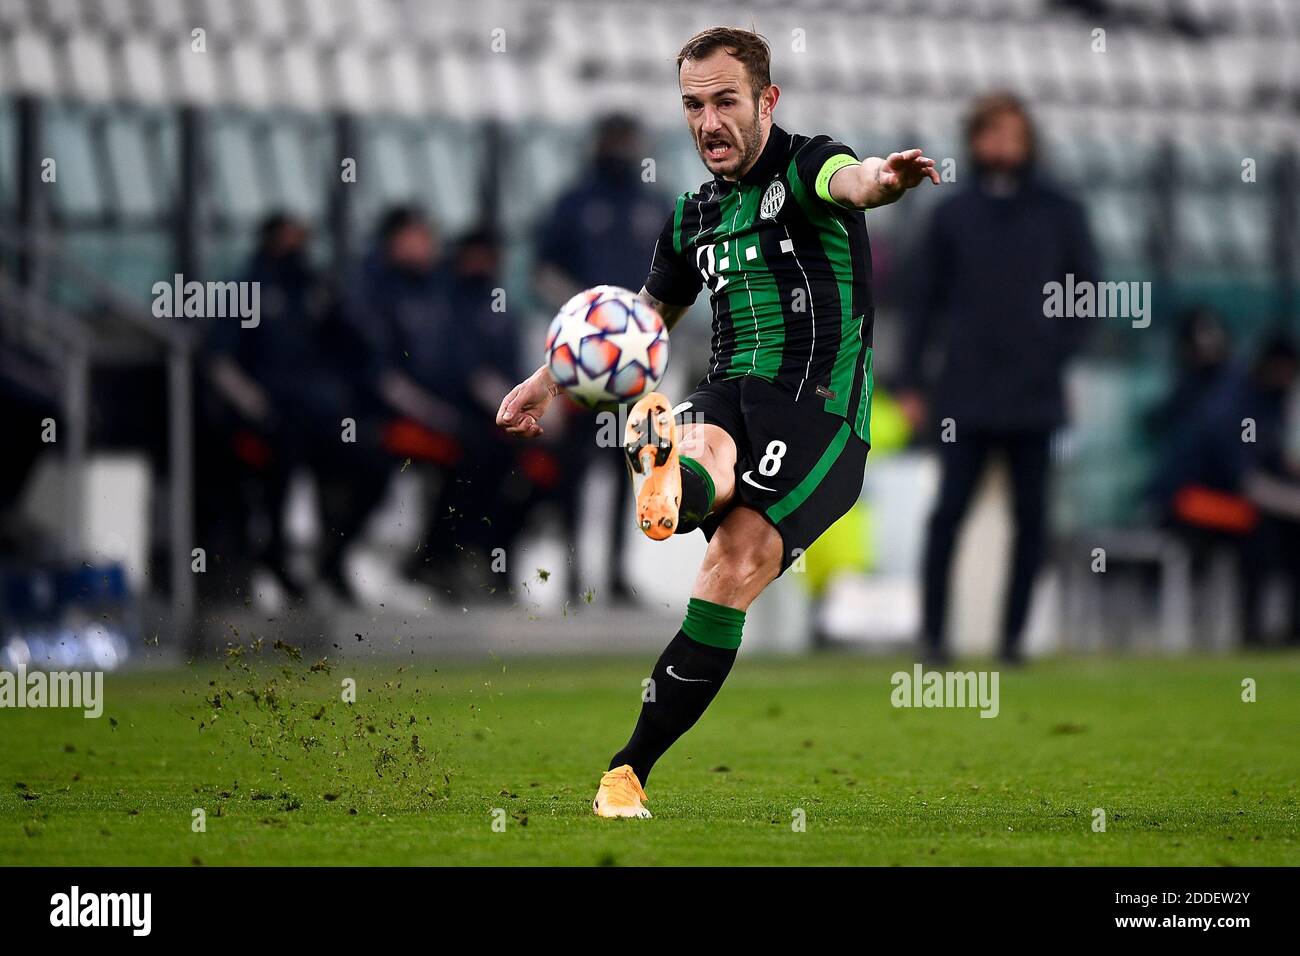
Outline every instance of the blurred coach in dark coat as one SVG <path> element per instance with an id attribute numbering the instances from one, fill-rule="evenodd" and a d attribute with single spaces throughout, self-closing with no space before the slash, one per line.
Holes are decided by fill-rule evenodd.
<path id="1" fill-rule="evenodd" d="M 1089 319 L 1047 317 L 1044 286 L 1073 274 L 1075 283 L 1097 281 L 1096 258 L 1081 205 L 1042 179 L 1035 169 L 1035 136 L 1032 121 L 1019 100 L 1007 94 L 992 94 L 976 102 L 965 127 L 971 162 L 964 187 L 937 208 L 922 247 L 911 289 L 904 355 L 902 406 L 916 428 L 936 429 L 942 475 L 938 500 L 928 526 L 923 577 L 923 642 L 928 657 L 942 662 L 951 563 L 956 537 L 991 451 L 1006 455 L 1012 482 L 1015 531 L 1011 572 L 1002 625 L 1002 656 L 1007 663 L 1017 661 L 1034 578 L 1042 561 L 1046 529 L 1046 483 L 1051 432 L 1065 422 L 1063 367 L 1081 343 Z"/>

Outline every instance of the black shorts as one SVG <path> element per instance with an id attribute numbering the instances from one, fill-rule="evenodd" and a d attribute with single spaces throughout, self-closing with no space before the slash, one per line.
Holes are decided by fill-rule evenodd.
<path id="1" fill-rule="evenodd" d="M 857 502 L 861 491 L 868 446 L 845 420 L 823 410 L 823 398 L 812 393 L 796 403 L 793 395 L 758 377 L 746 376 L 702 385 L 676 408 L 678 422 L 703 423 L 719 426 L 733 438 L 737 449 L 735 494 L 729 507 L 740 503 L 759 512 L 777 529 L 783 541 L 782 573 L 825 531 Z M 710 539 L 727 509 L 706 519 L 700 527 Z"/>

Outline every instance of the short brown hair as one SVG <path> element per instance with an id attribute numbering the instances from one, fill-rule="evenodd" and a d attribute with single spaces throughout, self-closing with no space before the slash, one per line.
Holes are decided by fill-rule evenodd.
<path id="1" fill-rule="evenodd" d="M 1036 140 L 1035 127 L 1027 108 L 1019 97 L 1012 93 L 1004 91 L 995 91 L 980 97 L 973 103 L 967 116 L 965 125 L 966 141 L 968 145 L 997 119 L 1008 114 L 1019 116 L 1024 123 L 1028 134 L 1031 152 L 1034 151 Z"/>
<path id="2" fill-rule="evenodd" d="M 738 28 L 726 27 L 714 27 L 702 31 L 690 38 L 682 48 L 677 57 L 678 73 L 685 59 L 701 60 L 720 49 L 739 60 L 746 68 L 756 97 L 771 83 L 770 72 L 771 52 L 767 41 L 758 33 Z"/>

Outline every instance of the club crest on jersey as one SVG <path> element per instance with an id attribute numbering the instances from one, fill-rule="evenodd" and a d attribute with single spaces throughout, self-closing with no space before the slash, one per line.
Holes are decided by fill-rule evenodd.
<path id="1" fill-rule="evenodd" d="M 782 207 L 786 197 L 786 190 L 783 182 L 779 180 L 773 180 L 767 188 L 762 197 L 760 205 L 760 218 L 767 219 L 775 219 Z"/>

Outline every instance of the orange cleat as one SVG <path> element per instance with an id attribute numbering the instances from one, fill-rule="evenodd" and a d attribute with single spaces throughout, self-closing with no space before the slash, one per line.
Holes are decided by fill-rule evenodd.
<path id="1" fill-rule="evenodd" d="M 637 401 L 629 414 L 625 434 L 625 451 L 636 500 L 638 526 L 652 540 L 665 540 L 677 529 L 681 496 L 681 480 L 678 449 L 678 428 L 668 399 L 660 393 L 652 392 Z"/>
<path id="2" fill-rule="evenodd" d="M 642 805 L 647 796 L 631 766 L 626 764 L 608 771 L 602 776 L 598 792 L 592 804 L 593 811 L 597 816 L 609 818 L 622 817 L 651 818 L 651 813 Z"/>

